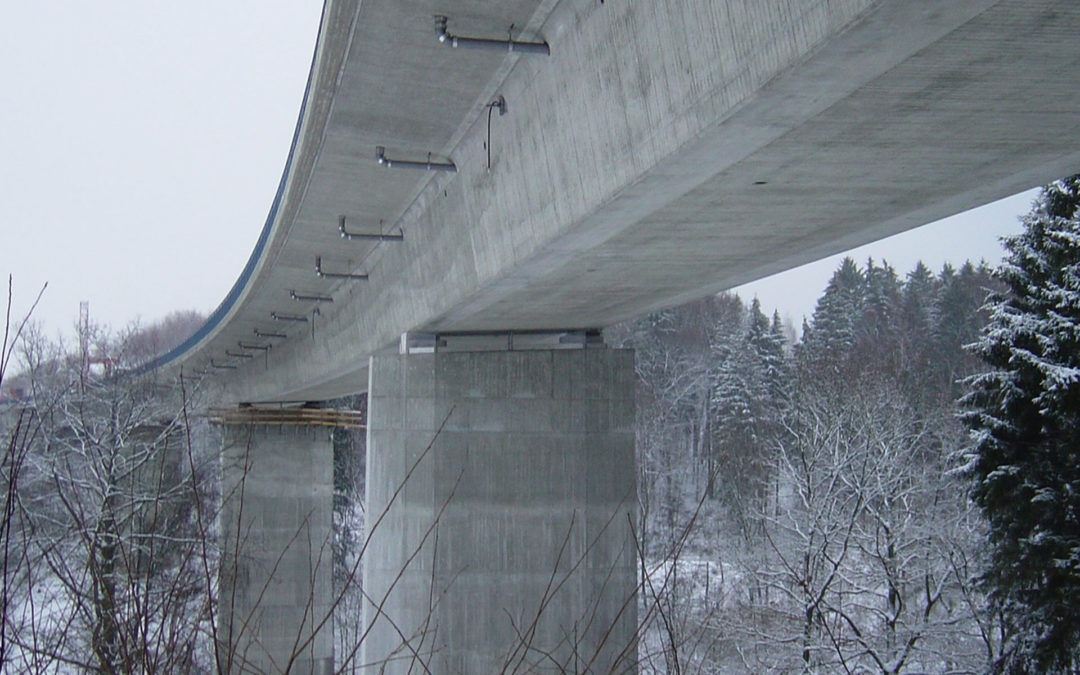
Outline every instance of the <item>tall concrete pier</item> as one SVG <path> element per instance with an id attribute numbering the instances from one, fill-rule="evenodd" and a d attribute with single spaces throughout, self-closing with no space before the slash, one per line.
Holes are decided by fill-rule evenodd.
<path id="1" fill-rule="evenodd" d="M 223 506 L 220 521 L 222 549 L 219 588 L 219 668 L 230 673 L 289 673 L 320 675 L 333 673 L 332 621 L 328 619 L 331 608 L 333 451 L 328 429 L 321 426 L 227 426 L 222 457 Z"/>
<path id="2" fill-rule="evenodd" d="M 633 352 L 593 348 L 568 350 L 432 353 L 372 357 L 370 369 L 367 484 L 368 545 L 364 563 L 365 621 L 370 631 L 363 645 L 363 662 L 388 673 L 635 672 L 636 651 L 635 560 L 636 475 L 633 439 Z"/>

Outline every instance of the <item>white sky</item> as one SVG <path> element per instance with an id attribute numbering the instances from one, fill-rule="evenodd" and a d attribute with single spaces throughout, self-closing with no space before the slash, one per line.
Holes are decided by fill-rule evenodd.
<path id="1" fill-rule="evenodd" d="M 71 333 L 81 300 L 89 301 L 92 319 L 118 328 L 138 319 L 147 324 L 179 309 L 212 310 L 226 294 L 250 253 L 275 194 L 292 137 L 317 32 L 322 0 L 192 0 L 168 3 L 139 0 L 0 2 L 0 274 L 14 276 L 16 311 L 26 309 L 43 283 L 50 284 L 34 316 L 51 333 Z M 903 275 L 919 257 L 936 270 L 945 260 L 1000 259 L 999 235 L 1019 230 L 1016 215 L 1027 211 L 1033 192 L 853 251 L 856 260 L 887 258 Z M 797 325 L 813 305 L 840 258 L 833 258 L 736 289 L 747 300 L 758 294 L 767 311 L 776 306 Z"/>
<path id="2" fill-rule="evenodd" d="M 322 0 L 186 0 L 180 3 L 127 0 L 19 2 L 0 2 L 0 275 L 14 275 L 16 306 L 24 309 L 46 280 L 50 285 L 35 315 L 50 332 L 70 329 L 77 319 L 80 300 L 89 300 L 92 319 L 118 328 L 139 317 L 149 323 L 177 309 L 210 310 L 220 302 L 243 267 L 267 215 L 283 169 L 298 114 L 319 23 Z"/>

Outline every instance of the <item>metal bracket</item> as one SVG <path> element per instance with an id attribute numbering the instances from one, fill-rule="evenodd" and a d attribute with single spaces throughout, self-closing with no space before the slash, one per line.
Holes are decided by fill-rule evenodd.
<path id="1" fill-rule="evenodd" d="M 264 338 L 274 338 L 287 339 L 288 335 L 280 333 L 267 332 L 263 332 L 256 328 L 252 331 L 257 337 Z"/>
<path id="2" fill-rule="evenodd" d="M 249 344 L 242 341 L 238 341 L 238 345 L 241 349 L 250 350 L 267 351 L 272 349 L 272 345 L 259 345 Z"/>
<path id="3" fill-rule="evenodd" d="M 290 296 L 293 300 L 300 301 L 308 301 L 324 303 L 329 302 L 333 302 L 333 298 L 329 296 L 299 294 L 294 290 L 290 290 Z"/>
<path id="4" fill-rule="evenodd" d="M 233 365 L 227 364 L 217 364 L 211 357 L 210 362 L 211 367 L 219 369 L 236 369 L 237 367 Z"/>
<path id="5" fill-rule="evenodd" d="M 240 358 L 247 359 L 252 359 L 253 357 L 252 355 L 243 353 L 239 353 L 233 352 L 229 350 L 225 350 L 225 354 L 230 357 Z"/>
<path id="6" fill-rule="evenodd" d="M 298 315 L 286 314 L 275 312 L 270 313 L 272 319 L 276 321 L 299 322 L 307 323 L 308 321 L 307 317 Z"/>
<path id="7" fill-rule="evenodd" d="M 512 36 L 514 25 L 510 26 L 507 39 L 476 38 L 453 35 L 447 31 L 448 17 L 443 15 L 434 15 L 436 35 L 439 42 L 447 45 L 452 48 L 467 48 L 533 54 L 550 55 L 550 46 L 545 42 L 535 42 L 514 40 Z"/>
<path id="8" fill-rule="evenodd" d="M 376 146 L 376 158 L 378 163 L 388 168 L 396 168 L 419 169 L 431 171 L 456 172 L 456 165 L 452 162 L 431 162 L 432 153 L 428 153 L 426 161 L 402 160 L 386 158 L 384 146 Z"/>
<path id="9" fill-rule="evenodd" d="M 402 241 L 404 237 L 403 231 L 397 234 L 367 233 L 355 233 L 346 231 L 346 216 L 342 215 L 339 221 L 339 231 L 342 238 L 349 240 L 364 240 L 387 241 Z M 382 221 L 380 221 L 380 226 L 382 225 Z"/>
<path id="10" fill-rule="evenodd" d="M 368 274 L 339 273 L 327 272 L 322 269 L 322 263 L 321 256 L 316 256 L 315 271 L 318 276 L 322 278 L 335 278 L 344 279 L 363 280 L 368 279 Z"/>

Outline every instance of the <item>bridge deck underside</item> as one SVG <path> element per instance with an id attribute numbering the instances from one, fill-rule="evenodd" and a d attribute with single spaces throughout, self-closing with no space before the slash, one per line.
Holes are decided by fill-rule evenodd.
<path id="1" fill-rule="evenodd" d="M 238 400 L 320 400 L 366 388 L 366 358 L 409 330 L 493 330 L 600 326 L 748 281 L 1005 196 L 1080 168 L 1080 91 L 1069 78 L 1080 68 L 1080 4 L 1050 0 L 969 0 L 947 3 L 863 0 L 754 3 L 676 0 L 664 3 L 596 3 L 583 0 L 455 3 L 449 26 L 454 32 L 498 36 L 513 22 L 522 36 L 542 35 L 552 46 L 550 58 L 448 49 L 436 41 L 430 15 L 445 11 L 440 3 L 366 0 L 363 4 L 330 3 L 321 49 L 307 115 L 267 258 L 231 320 L 188 359 L 209 359 L 268 322 L 269 312 L 289 308 L 288 288 L 326 293 L 334 303 L 292 305 L 310 321 L 294 325 L 268 356 L 229 372 L 230 395 Z M 385 169 L 374 162 L 376 144 L 392 157 L 456 162 L 456 175 Z M 404 242 L 344 243 L 337 234 L 337 217 L 349 215 L 351 229 L 405 230 Z M 368 281 L 318 279 L 310 268 L 319 254 L 328 268 L 370 274 Z M 491 170 L 487 169 L 486 103 L 497 94 L 506 96 L 508 115 L 491 120 Z"/>

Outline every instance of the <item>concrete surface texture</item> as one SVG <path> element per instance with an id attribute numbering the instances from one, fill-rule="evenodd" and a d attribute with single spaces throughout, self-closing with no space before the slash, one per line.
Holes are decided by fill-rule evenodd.
<path id="1" fill-rule="evenodd" d="M 331 612 L 333 450 L 327 429 L 311 427 L 267 427 L 229 426 L 222 454 L 222 484 L 223 504 L 220 521 L 222 559 L 219 579 L 218 628 L 228 662 L 220 664 L 226 673 L 290 673 L 321 675 L 332 673 L 334 663 Z"/>
<path id="2" fill-rule="evenodd" d="M 375 672 L 401 673 L 636 672 L 636 566 L 632 529 L 637 510 L 633 436 L 633 352 L 623 350 L 577 349 L 572 350 L 445 353 L 377 356 L 372 358 L 369 405 L 367 488 L 368 548 L 364 558 L 365 630 L 370 630 L 360 659 Z"/>
<path id="3" fill-rule="evenodd" d="M 394 343 L 402 332 L 595 327 L 711 293 L 1043 183 L 1080 167 L 1080 90 L 1072 80 L 1080 65 L 1080 4 L 1069 0 L 679 0 L 599 3 L 593 0 L 330 1 L 327 5 L 297 141 L 252 274 L 205 337 L 179 359 L 200 369 L 261 329 L 281 332 L 268 359 L 234 360 L 237 371 L 216 370 L 233 401 L 318 400 L 364 389 L 367 356 Z M 433 14 L 448 14 L 448 29 L 454 34 L 496 38 L 508 35 L 550 43 L 550 57 L 451 48 L 437 41 Z M 376 146 L 394 159 L 455 163 L 457 174 L 387 168 L 376 161 Z M 405 232 L 402 242 L 347 241 L 338 234 L 342 214 L 353 232 Z M 489 168 L 486 106 L 501 94 L 509 109 L 491 120 Z M 367 281 L 315 276 L 316 255 L 331 273 L 366 273 Z M 333 296 L 332 304 L 292 300 L 288 291 Z M 271 312 L 294 312 L 307 322 L 272 321 Z"/>

